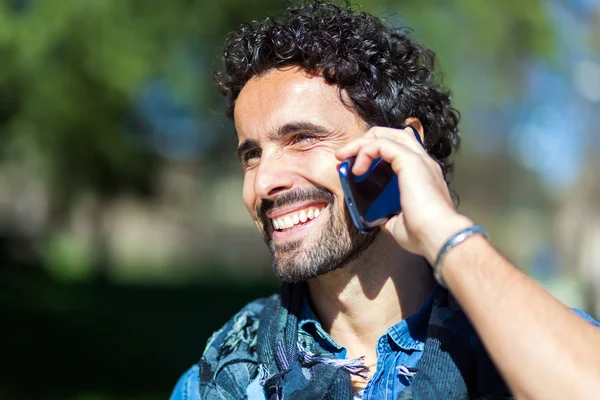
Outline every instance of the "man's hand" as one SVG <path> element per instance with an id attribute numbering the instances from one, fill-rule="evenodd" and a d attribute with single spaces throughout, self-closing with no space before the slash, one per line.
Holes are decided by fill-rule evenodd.
<path id="1" fill-rule="evenodd" d="M 600 389 L 600 331 L 554 298 L 507 260 L 484 238 L 476 236 L 449 252 L 442 261 L 443 279 L 477 331 L 492 359 L 517 398 L 544 399 L 596 399 Z M 471 225 L 472 221 L 456 212 L 440 167 L 426 152 L 409 131 L 377 127 L 369 130 L 364 136 L 349 143 L 335 153 L 339 160 L 356 155 L 353 173 L 360 175 L 366 172 L 373 159 L 380 157 L 389 163 L 398 176 L 401 196 L 402 213 L 390 219 L 383 228 L 391 234 L 401 246 L 410 251 L 425 256 L 432 265 L 441 247 L 454 234 Z"/>
<path id="2" fill-rule="evenodd" d="M 402 247 L 411 252 L 425 256 L 430 263 L 434 262 L 439 250 L 447 239 L 460 230 L 473 224 L 471 220 L 458 214 L 452 202 L 450 194 L 439 164 L 430 157 L 414 136 L 411 127 L 403 130 L 389 128 L 373 127 L 363 136 L 347 144 L 336 152 L 336 157 L 341 161 L 349 157 L 357 156 L 352 172 L 356 175 L 362 175 L 367 171 L 373 160 L 380 157 L 391 165 L 398 178 L 401 199 L 402 213 L 393 217 L 383 226 L 383 230 L 391 234 Z"/>

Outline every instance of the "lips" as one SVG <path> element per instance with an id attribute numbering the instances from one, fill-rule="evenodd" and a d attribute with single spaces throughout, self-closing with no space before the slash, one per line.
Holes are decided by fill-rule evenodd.
<path id="1" fill-rule="evenodd" d="M 305 187 L 289 191 L 285 191 L 273 199 L 264 199 L 257 205 L 256 214 L 259 218 L 261 222 L 267 237 L 271 236 L 280 240 L 289 237 L 296 232 L 310 227 L 334 201 L 334 197 L 332 193 L 323 188 L 317 187 Z"/>
<path id="2" fill-rule="evenodd" d="M 326 207 L 328 205 L 324 203 L 317 204 L 313 204 L 300 208 L 298 208 L 292 211 L 277 215 L 276 217 L 270 218 L 274 229 L 278 231 L 286 231 L 296 226 L 305 224 L 317 218 Z"/>
<path id="3" fill-rule="evenodd" d="M 312 209 L 318 209 L 319 211 L 315 217 L 315 211 L 313 211 L 313 218 L 309 220 L 308 215 L 311 206 L 284 215 L 292 219 L 292 227 L 275 229 L 273 224 L 272 239 L 275 243 L 279 242 L 281 244 L 289 240 L 296 241 L 311 234 L 312 230 L 311 228 L 318 224 L 321 219 L 320 217 L 325 214 L 328 207 L 327 206 L 315 207 L 313 205 Z M 298 223 L 293 225 L 293 220 L 290 214 L 297 213 L 298 219 Z M 302 222 L 299 218 L 304 210 L 306 214 L 306 221 Z M 285 222 L 285 216 L 284 218 L 284 224 Z"/>

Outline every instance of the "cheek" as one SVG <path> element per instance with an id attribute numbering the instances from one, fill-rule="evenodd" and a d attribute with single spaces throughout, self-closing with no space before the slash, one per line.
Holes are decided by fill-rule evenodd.
<path id="1" fill-rule="evenodd" d="M 251 174 L 247 174 L 244 178 L 242 192 L 243 201 L 247 209 L 254 219 L 254 212 L 255 208 L 256 196 L 254 190 L 254 179 Z"/>
<path id="2" fill-rule="evenodd" d="M 313 155 L 306 163 L 309 168 L 307 169 L 308 173 L 313 181 L 321 185 L 336 194 L 341 187 L 338 172 L 338 165 L 340 164 L 336 158 L 329 151 Z"/>

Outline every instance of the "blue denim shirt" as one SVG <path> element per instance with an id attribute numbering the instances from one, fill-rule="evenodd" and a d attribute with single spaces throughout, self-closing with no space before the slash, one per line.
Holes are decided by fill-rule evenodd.
<path id="1" fill-rule="evenodd" d="M 412 376 L 417 372 L 416 367 L 423 352 L 426 335 L 427 323 L 431 309 L 432 294 L 418 312 L 389 328 L 386 334 L 382 335 L 377 342 L 377 352 L 378 358 L 376 371 L 362 393 L 356 394 L 364 400 L 370 399 L 397 398 L 402 390 L 411 384 Z M 336 343 L 325 331 L 314 315 L 307 301 L 303 307 L 303 311 L 299 319 L 299 342 L 304 335 L 309 335 L 324 349 L 342 359 L 346 358 L 346 349 Z M 171 396 L 170 400 L 199 400 L 199 365 L 194 365 L 179 379 Z M 257 376 L 246 389 L 246 396 L 250 399 L 265 399 L 264 392 Z M 578 314 L 590 322 L 600 327 L 599 323 L 580 310 L 573 310 Z"/>
<path id="2" fill-rule="evenodd" d="M 432 300 L 433 291 L 418 312 L 390 327 L 385 334 L 380 337 L 377 342 L 377 362 L 376 371 L 361 394 L 363 400 L 390 398 L 397 398 L 401 390 L 410 385 L 417 364 L 423 352 Z M 299 322 L 300 338 L 302 334 L 311 335 L 323 349 L 330 352 L 339 358 L 345 359 L 347 352 L 346 348 L 336 343 L 322 327 L 314 315 L 307 302 L 304 306 Z"/>

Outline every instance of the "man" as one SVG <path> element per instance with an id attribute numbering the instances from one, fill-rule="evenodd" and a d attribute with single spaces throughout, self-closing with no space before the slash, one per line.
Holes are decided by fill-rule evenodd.
<path id="1" fill-rule="evenodd" d="M 225 50 L 226 69 L 216 79 L 229 104 L 239 141 L 238 154 L 244 170 L 243 200 L 270 250 L 274 272 L 285 282 L 277 295 L 250 303 L 210 339 L 200 362 L 180 379 L 172 399 L 346 399 L 357 398 L 446 399 L 519 397 L 544 399 L 593 398 L 600 393 L 600 333 L 589 317 L 566 308 L 501 256 L 484 236 L 484 231 L 455 209 L 448 186 L 452 165 L 449 157 L 458 144 L 457 114 L 451 106 L 449 94 L 434 80 L 433 53 L 412 41 L 403 31 L 389 29 L 372 16 L 328 3 L 290 8 L 281 20 L 244 25 L 231 38 Z M 380 157 L 389 163 L 398 176 L 403 212 L 372 233 L 359 233 L 349 218 L 337 172 L 340 161 L 356 155 L 354 174 L 364 174 L 373 159 Z M 425 146 L 420 145 L 412 132 L 416 132 Z"/>

